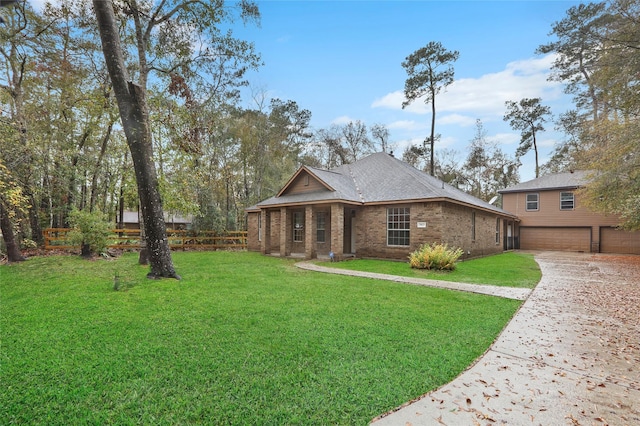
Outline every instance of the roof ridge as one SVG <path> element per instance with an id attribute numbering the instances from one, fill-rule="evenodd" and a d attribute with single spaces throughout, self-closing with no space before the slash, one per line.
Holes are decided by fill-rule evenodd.
<path id="1" fill-rule="evenodd" d="M 319 167 L 317 167 L 306 165 L 302 165 L 305 167 L 309 169 L 317 170 L 319 171 L 330 172 L 331 170 Z"/>
<path id="2" fill-rule="evenodd" d="M 365 203 L 365 198 L 361 189 L 359 186 L 357 181 L 349 164 L 346 164 L 345 167 L 349 173 L 349 175 L 355 187 L 356 192 L 361 202 Z"/>

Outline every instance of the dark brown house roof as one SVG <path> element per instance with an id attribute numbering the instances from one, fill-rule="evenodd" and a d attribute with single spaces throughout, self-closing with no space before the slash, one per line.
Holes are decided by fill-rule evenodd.
<path id="1" fill-rule="evenodd" d="M 288 205 L 302 205 L 310 203 L 339 201 L 349 204 L 361 205 L 374 204 L 394 204 L 412 201 L 430 201 L 443 200 L 494 212 L 502 215 L 516 217 L 511 214 L 495 206 L 462 191 L 439 180 L 386 153 L 376 153 L 359 160 L 354 163 L 340 166 L 331 170 L 325 170 L 303 166 L 296 173 L 276 196 L 268 199 L 247 210 L 256 210 L 260 208 Z M 321 183 L 322 189 L 312 192 L 288 193 L 287 188 L 301 173 L 307 173 Z"/>

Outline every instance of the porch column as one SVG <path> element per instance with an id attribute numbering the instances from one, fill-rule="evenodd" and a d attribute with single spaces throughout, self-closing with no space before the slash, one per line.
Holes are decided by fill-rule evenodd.
<path id="1" fill-rule="evenodd" d="M 270 254 L 271 244 L 270 242 L 271 238 L 271 216 L 270 211 L 265 209 L 262 213 L 261 218 L 262 224 L 262 229 L 261 252 L 264 254 Z"/>
<path id="2" fill-rule="evenodd" d="M 313 213 L 313 207 L 309 205 L 305 207 L 305 259 L 311 259 L 316 257 L 316 245 L 315 236 L 316 224 L 314 220 Z"/>
<path id="3" fill-rule="evenodd" d="M 290 220 L 288 216 L 288 212 L 286 207 L 281 207 L 280 212 L 280 256 L 283 257 L 289 256 L 291 252 L 291 248 L 288 245 L 288 239 L 290 227 Z"/>
<path id="4" fill-rule="evenodd" d="M 341 259 L 344 252 L 344 207 L 340 204 L 336 203 L 331 205 L 331 248 L 337 259 Z"/>

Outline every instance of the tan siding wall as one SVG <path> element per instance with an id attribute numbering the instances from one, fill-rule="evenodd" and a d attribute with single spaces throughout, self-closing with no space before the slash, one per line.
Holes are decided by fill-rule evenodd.
<path id="1" fill-rule="evenodd" d="M 308 174 L 306 173 L 301 173 L 290 185 L 287 189 L 286 194 L 292 194 L 310 192 L 324 191 L 328 191 L 325 186 Z"/>
<path id="2" fill-rule="evenodd" d="M 579 194 L 574 193 L 575 206 L 574 210 L 560 210 L 560 192 L 566 191 L 538 191 L 540 203 L 538 211 L 526 211 L 526 193 L 517 193 L 503 194 L 503 209 L 518 216 L 521 220 L 521 226 L 588 226 L 617 225 L 618 219 L 614 216 L 606 216 L 592 212 L 582 205 Z"/>
<path id="3" fill-rule="evenodd" d="M 581 203 L 580 194 L 575 191 L 563 190 L 555 190 L 551 191 L 537 191 L 503 194 L 503 209 L 518 216 L 521 220 L 520 227 L 591 227 L 592 243 L 591 251 L 598 252 L 600 244 L 599 237 L 599 227 L 604 226 L 615 226 L 619 219 L 615 216 L 607 216 L 590 211 Z M 560 192 L 574 192 L 574 210 L 560 210 Z M 539 193 L 539 211 L 526 211 L 526 193 Z M 522 248 L 531 246 L 521 237 L 520 242 Z"/>

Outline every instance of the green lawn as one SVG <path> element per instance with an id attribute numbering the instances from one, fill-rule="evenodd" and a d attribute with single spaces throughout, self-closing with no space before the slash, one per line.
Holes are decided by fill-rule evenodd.
<path id="1" fill-rule="evenodd" d="M 451 380 L 485 351 L 520 305 L 520 301 L 460 292 L 298 270 L 291 261 L 244 252 L 175 252 L 173 261 L 184 280 L 146 280 L 147 268 L 137 265 L 137 255 L 129 254 L 114 260 L 85 261 L 77 257 L 38 257 L 19 264 L 0 266 L 0 424 L 239 424 L 319 424 L 366 425 L 374 417 Z M 124 290 L 113 290 L 115 271 Z"/>
<path id="2" fill-rule="evenodd" d="M 320 265 L 340 268 L 410 277 L 478 284 L 515 287 L 534 288 L 541 278 L 541 272 L 531 253 L 508 252 L 501 254 L 474 259 L 458 263 L 455 271 L 430 271 L 410 268 L 408 261 L 403 262 L 384 260 L 359 259 L 335 263 L 319 262 Z"/>

